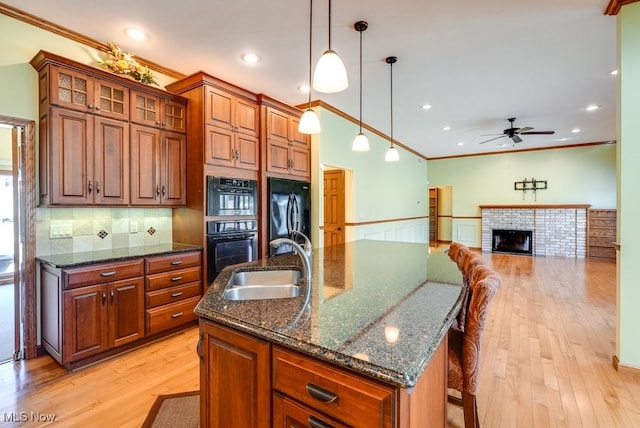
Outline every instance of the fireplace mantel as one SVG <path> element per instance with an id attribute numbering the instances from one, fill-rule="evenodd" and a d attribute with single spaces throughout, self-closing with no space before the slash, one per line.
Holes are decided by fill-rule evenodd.
<path id="1" fill-rule="evenodd" d="M 510 205 L 502 204 L 488 204 L 486 205 L 478 205 L 482 209 L 518 209 L 522 208 L 527 209 L 550 209 L 587 209 L 592 205 L 588 204 L 508 204 Z"/>

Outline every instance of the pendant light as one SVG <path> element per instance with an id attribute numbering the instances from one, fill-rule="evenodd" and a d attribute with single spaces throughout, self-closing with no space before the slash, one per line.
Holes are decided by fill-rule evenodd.
<path id="1" fill-rule="evenodd" d="M 303 114 L 298 125 L 298 132 L 305 134 L 316 134 L 321 132 L 319 120 L 315 112 L 311 107 L 311 84 L 312 62 L 312 33 L 313 11 L 313 0 L 310 0 L 309 38 L 309 71 L 308 82 L 309 86 L 308 101 L 308 107 Z"/>
<path id="2" fill-rule="evenodd" d="M 391 81 L 390 90 L 390 113 L 391 121 L 390 134 L 391 144 L 385 155 L 385 161 L 390 162 L 399 161 L 399 154 L 393 143 L 393 79 L 393 64 L 397 61 L 397 57 L 391 56 L 386 58 L 386 63 L 390 65 L 390 83 Z"/>
<path id="3" fill-rule="evenodd" d="M 360 83 L 360 88 L 359 103 L 360 107 L 359 128 L 359 132 L 355 138 L 352 145 L 352 151 L 369 151 L 369 144 L 368 140 L 366 136 L 362 131 L 362 71 L 363 67 L 362 64 L 363 62 L 362 57 L 363 53 L 362 44 L 362 34 L 368 27 L 368 23 L 364 21 L 359 21 L 354 24 L 354 29 L 360 33 L 360 60 L 359 58 L 360 73 L 359 77 Z"/>
<path id="4" fill-rule="evenodd" d="M 331 0 L 328 1 L 329 7 L 328 16 L 329 26 L 328 30 L 329 40 L 329 44 L 328 48 L 317 62 L 313 79 L 313 87 L 316 91 L 326 93 L 334 93 L 342 91 L 348 87 L 348 80 L 346 70 L 344 65 L 337 53 L 331 47 Z"/>

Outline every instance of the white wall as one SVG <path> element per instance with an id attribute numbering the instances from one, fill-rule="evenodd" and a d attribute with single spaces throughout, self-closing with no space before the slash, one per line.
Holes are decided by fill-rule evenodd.
<path id="1" fill-rule="evenodd" d="M 590 204 L 594 208 L 616 208 L 616 144 L 604 144 L 570 148 L 520 152 L 446 159 L 428 161 L 428 177 L 430 186 L 451 186 L 452 219 L 451 224 L 451 239 L 475 247 L 480 247 L 480 220 L 481 212 L 479 206 L 487 204 Z M 535 193 L 514 190 L 514 182 L 525 179 L 547 180 L 548 190 L 540 190 Z"/>
<path id="2" fill-rule="evenodd" d="M 312 219 L 313 241 L 320 244 L 324 239 L 318 228 L 323 224 L 322 211 L 323 182 L 322 177 L 324 165 L 349 170 L 350 182 L 348 186 L 347 205 L 352 205 L 347 211 L 346 223 L 356 223 L 347 232 L 348 239 L 360 239 L 364 238 L 418 242 L 428 242 L 428 199 L 427 162 L 422 158 L 399 147 L 400 162 L 385 162 L 384 157 L 390 142 L 372 133 L 367 133 L 370 145 L 370 152 L 352 152 L 351 147 L 353 139 L 358 132 L 358 126 L 321 106 L 317 110 L 323 132 L 312 137 L 312 190 L 315 202 L 314 211 L 317 218 Z M 421 219 L 398 221 L 396 220 L 421 217 Z"/>

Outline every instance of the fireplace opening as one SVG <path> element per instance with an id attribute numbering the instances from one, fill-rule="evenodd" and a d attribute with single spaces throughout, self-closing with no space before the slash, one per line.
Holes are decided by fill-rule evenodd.
<path id="1" fill-rule="evenodd" d="M 515 230 L 493 229 L 492 232 L 492 252 L 522 254 L 532 255 L 532 231 L 522 230 Z"/>

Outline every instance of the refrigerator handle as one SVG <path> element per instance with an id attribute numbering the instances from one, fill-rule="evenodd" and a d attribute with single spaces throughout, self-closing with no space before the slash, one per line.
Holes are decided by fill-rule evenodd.
<path id="1" fill-rule="evenodd" d="M 288 196 L 287 209 L 286 217 L 287 227 L 287 234 L 289 238 L 291 237 L 292 223 L 292 208 L 293 210 L 292 201 L 292 195 L 291 192 Z"/>

